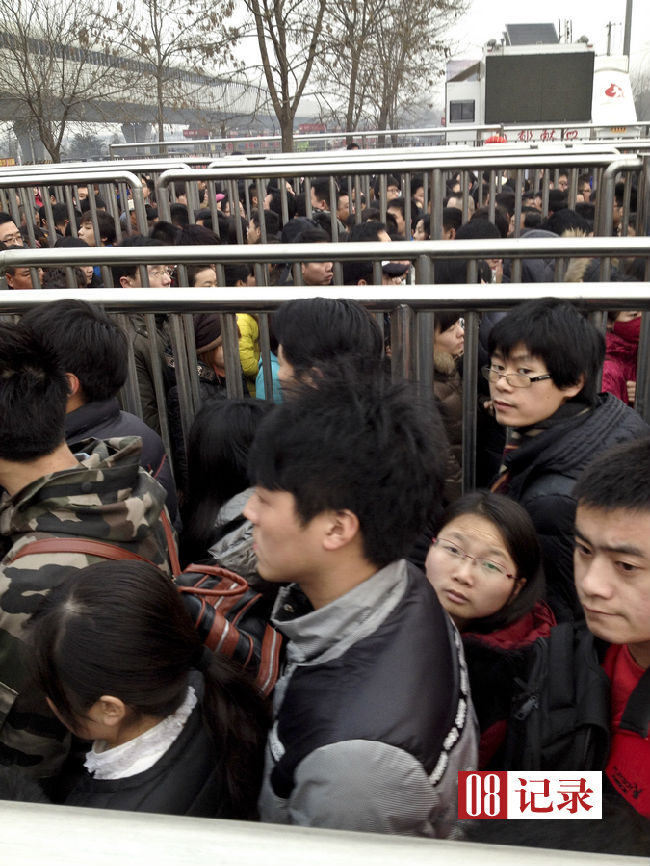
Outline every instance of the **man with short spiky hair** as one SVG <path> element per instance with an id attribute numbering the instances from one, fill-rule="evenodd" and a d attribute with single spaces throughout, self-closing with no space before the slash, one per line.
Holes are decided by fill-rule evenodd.
<path id="1" fill-rule="evenodd" d="M 598 638 L 610 644 L 604 657 L 603 666 L 611 681 L 611 748 L 605 772 L 612 787 L 640 814 L 650 819 L 650 624 L 650 437 L 630 442 L 605 452 L 590 464 L 577 483 L 574 493 L 577 500 L 574 564 L 576 588 L 589 630 Z"/>
<path id="2" fill-rule="evenodd" d="M 251 521 L 259 574 L 270 582 L 290 583 L 278 595 L 271 620 L 288 640 L 285 667 L 274 693 L 274 723 L 268 742 L 264 782 L 259 804 L 261 819 L 280 823 L 432 837 L 450 837 L 456 820 L 457 771 L 475 766 L 477 738 L 461 642 L 422 572 L 404 558 L 417 533 L 423 530 L 442 494 L 446 444 L 439 416 L 406 387 L 390 385 L 382 375 L 364 376 L 351 367 L 347 375 L 333 375 L 325 368 L 264 419 L 251 449 L 250 469 L 255 488 L 243 514 Z"/>

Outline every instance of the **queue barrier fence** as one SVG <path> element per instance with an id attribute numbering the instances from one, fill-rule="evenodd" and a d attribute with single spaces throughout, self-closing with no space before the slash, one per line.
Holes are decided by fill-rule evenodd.
<path id="1" fill-rule="evenodd" d="M 0 823 L 3 828 L 3 853 L 6 863 L 19 863 L 24 866 L 86 866 L 90 856 L 94 866 L 114 866 L 114 862 L 135 863 L 155 863 L 159 866 L 213 866 L 216 851 L 221 862 L 243 866 L 258 866 L 262 859 L 267 866 L 350 866 L 371 863 L 375 866 L 387 866 L 407 862 L 413 866 L 428 866 L 433 861 L 456 866 L 518 866 L 524 859 L 528 866 L 555 866 L 559 856 L 567 866 L 643 866 L 645 858 L 508 846 L 498 846 L 458 841 L 432 840 L 395 836 L 247 822 L 91 809 L 76 807 L 2 801 L 0 805 Z"/>
<path id="2" fill-rule="evenodd" d="M 192 313 L 207 311 L 222 313 L 227 392 L 230 397 L 243 397 L 237 340 L 236 313 L 251 312 L 258 318 L 264 377 L 270 397 L 271 369 L 268 316 L 284 301 L 305 296 L 350 297 L 360 301 L 384 323 L 384 313 L 390 314 L 392 374 L 418 381 L 427 389 L 434 382 L 433 337 L 436 310 L 455 309 L 466 319 L 463 395 L 463 483 L 470 490 L 475 482 L 479 314 L 491 310 L 505 310 L 526 299 L 554 296 L 573 301 L 600 326 L 604 326 L 603 311 L 634 309 L 643 311 L 638 367 L 636 410 L 648 421 L 650 415 L 650 238 L 516 239 L 487 241 L 419 242 L 417 254 L 411 242 L 391 244 L 391 260 L 413 260 L 423 283 L 401 287 L 398 295 L 395 286 L 276 287 L 199 289 L 181 287 L 165 289 L 127 289 L 0 291 L 0 314 L 18 314 L 34 305 L 61 298 L 73 297 L 101 304 L 109 312 L 121 316 L 120 323 L 133 335 L 133 315 L 143 315 L 163 441 L 170 448 L 165 393 L 154 314 L 169 313 L 171 350 L 175 359 L 183 437 L 185 444 L 199 401 Z M 574 283 L 476 284 L 478 259 L 502 256 L 512 259 L 610 255 L 641 256 L 646 262 L 646 283 Z M 376 270 L 386 255 L 386 245 L 348 243 L 240 246 L 146 247 L 147 265 L 213 263 L 218 249 L 217 268 L 233 262 L 253 261 L 256 265 L 286 261 L 372 260 Z M 81 264 L 97 261 L 107 265 L 126 262 L 140 265 L 147 286 L 147 272 L 141 248 L 60 249 L 19 249 L 0 252 L 0 276 L 7 267 L 60 263 Z M 466 260 L 468 285 L 431 284 L 437 257 Z M 123 396 L 124 407 L 142 416 L 132 344 L 128 377 Z"/>

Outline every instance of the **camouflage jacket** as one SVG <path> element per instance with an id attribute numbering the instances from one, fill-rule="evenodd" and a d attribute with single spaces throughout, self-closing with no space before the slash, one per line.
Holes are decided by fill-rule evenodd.
<path id="1" fill-rule="evenodd" d="M 0 764 L 18 764 L 41 776 L 53 775 L 65 758 L 68 738 L 61 725 L 47 709 L 43 697 L 29 685 L 29 646 L 25 625 L 49 590 L 63 581 L 71 568 L 79 569 L 99 559 L 85 554 L 51 553 L 27 554 L 13 562 L 14 555 L 30 542 L 49 537 L 85 538 L 113 543 L 150 560 L 169 573 L 166 538 L 160 518 L 166 495 L 163 487 L 139 466 L 141 442 L 138 436 L 104 440 L 87 439 L 71 447 L 79 460 L 78 467 L 47 475 L 33 482 L 11 497 L 5 493 L 0 503 L 0 535 L 7 553 L 0 563 Z"/>

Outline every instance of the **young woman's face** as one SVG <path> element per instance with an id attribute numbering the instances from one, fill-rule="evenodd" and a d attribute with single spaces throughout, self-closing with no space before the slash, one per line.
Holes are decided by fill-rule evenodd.
<path id="1" fill-rule="evenodd" d="M 517 579 L 516 565 L 508 552 L 502 533 L 491 521 L 482 516 L 474 514 L 466 514 L 453 519 L 442 528 L 434 544 L 430 547 L 426 562 L 427 577 L 434 588 L 443 607 L 461 630 L 473 620 L 486 617 L 500 610 L 517 595 L 525 581 Z"/>

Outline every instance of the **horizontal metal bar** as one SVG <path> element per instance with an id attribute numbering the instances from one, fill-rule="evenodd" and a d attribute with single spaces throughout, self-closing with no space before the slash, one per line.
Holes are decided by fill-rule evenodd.
<path id="1" fill-rule="evenodd" d="M 405 129 L 357 130 L 342 132 L 304 133 L 293 135 L 293 141 L 345 141 L 347 137 L 359 138 L 364 137 L 365 139 L 389 136 L 405 137 L 422 136 L 440 136 L 446 138 L 449 133 L 465 133 L 490 132 L 501 128 L 506 134 L 510 131 L 548 129 L 549 124 L 485 124 L 464 126 L 455 124 L 443 126 Z M 187 148 L 199 145 L 234 144 L 255 142 L 282 142 L 282 136 L 278 134 L 269 135 L 225 137 L 217 138 L 169 140 L 162 142 L 118 143 L 110 145 L 112 150 L 121 150 L 152 146 L 166 147 L 183 146 Z M 557 129 L 594 130 L 608 127 L 601 123 L 563 123 L 550 125 Z M 628 125 L 632 128 L 644 129 L 648 126 L 642 121 Z"/>
<path id="2" fill-rule="evenodd" d="M 498 288 L 499 294 L 484 293 L 480 285 L 432 285 L 404 286 L 396 296 L 394 286 L 374 286 L 318 287 L 318 296 L 325 298 L 345 298 L 353 299 L 374 310 L 392 310 L 397 304 L 405 304 L 417 310 L 431 311 L 461 308 L 474 311 L 503 310 L 526 300 L 554 297 L 607 310 L 650 310 L 650 283 L 615 283 L 549 283 L 501 284 Z M 221 287 L 216 295 L 214 289 L 175 288 L 161 289 L 111 289 L 0 291 L 0 313 L 21 312 L 41 303 L 70 298 L 102 304 L 111 312 L 178 312 L 227 311 L 272 312 L 284 301 L 314 296 L 313 291 L 300 287 Z"/>
<path id="3" fill-rule="evenodd" d="M 248 245 L 227 244 L 221 245 L 157 246 L 134 248 L 111 247 L 75 248 L 48 248 L 34 249 L 25 247 L 0 251 L 0 273 L 8 267 L 58 265 L 65 264 L 190 263 L 218 261 L 222 263 L 307 261 L 414 260 L 423 255 L 434 258 L 465 259 L 506 258 L 549 258 L 555 256 L 571 256 L 594 257 L 609 255 L 632 257 L 650 255 L 650 237 L 520 238 L 439 241 L 404 241 L 385 243 L 294 244 Z"/>
<path id="4" fill-rule="evenodd" d="M 572 866 L 642 866 L 647 858 L 558 851 L 518 846 L 498 846 L 475 843 L 258 823 L 29 803 L 1 801 L 0 820 L 3 830 L 3 863 L 27 866 L 46 863 L 50 866 L 85 866 L 91 850 L 93 866 L 113 866 L 114 862 L 137 863 L 155 863 L 159 866 L 177 866 L 191 862 L 195 866 L 213 866 L 216 850 L 225 862 L 236 862 L 241 866 L 258 866 L 262 851 L 265 866 L 297 866 L 306 862 L 312 866 L 352 866 L 359 863 L 387 866 L 406 861 L 412 866 L 427 866 L 435 861 L 449 866 L 474 866 L 497 863 L 501 866 L 519 866 L 523 858 L 528 866 L 555 866 L 559 858 Z"/>
<path id="5" fill-rule="evenodd" d="M 569 154 L 557 153 L 531 156 L 529 151 L 518 155 L 493 153 L 486 157 L 483 153 L 478 160 L 475 153 L 468 154 L 464 160 L 473 167 L 490 168 L 508 167 L 512 169 L 534 167 L 590 167 L 607 166 L 618 153 L 602 154 L 597 153 Z M 338 161 L 319 161 L 309 165 L 309 175 L 320 176 L 331 174 L 335 165 L 339 174 L 358 173 L 380 166 L 383 172 L 400 171 L 404 169 L 404 160 L 402 156 L 391 157 L 390 153 L 379 156 L 364 154 L 350 157 L 347 153 Z M 162 173 L 157 184 L 163 188 L 173 181 L 193 179 L 253 179 L 259 176 L 261 167 L 259 163 L 245 161 L 239 162 L 228 160 L 221 168 L 178 170 L 172 169 Z M 424 155 L 416 150 L 408 160 L 409 171 L 426 170 L 434 167 L 446 170 L 459 168 L 459 158 L 445 154 Z M 299 160 L 263 163 L 263 176 L 270 178 L 298 175 L 304 172 L 305 164 Z"/>

